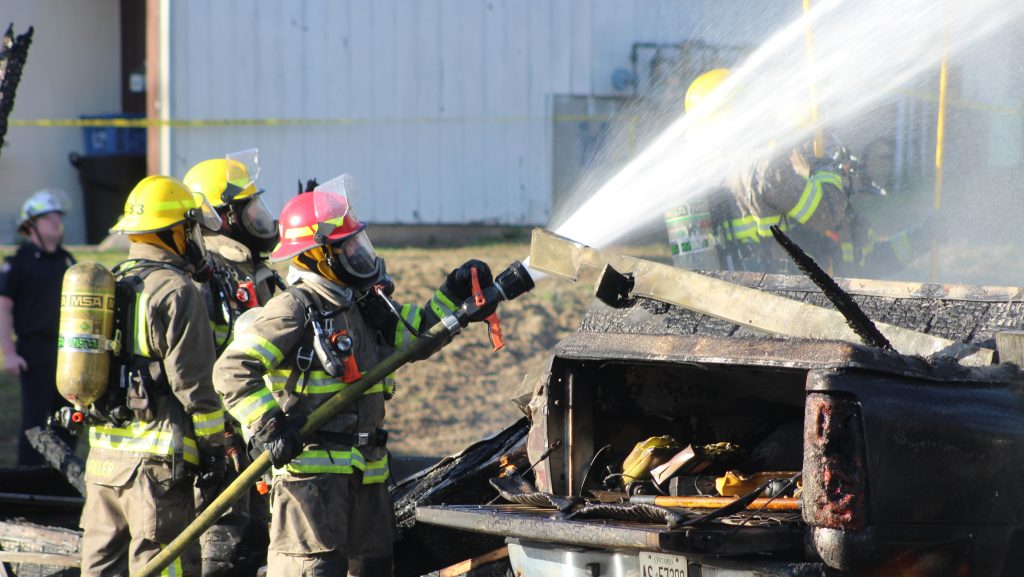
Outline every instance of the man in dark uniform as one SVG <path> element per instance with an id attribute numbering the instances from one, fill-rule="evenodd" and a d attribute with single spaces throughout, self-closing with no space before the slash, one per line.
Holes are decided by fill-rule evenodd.
<path id="1" fill-rule="evenodd" d="M 21 378 L 22 422 L 18 442 L 18 465 L 42 465 L 46 462 L 29 444 L 23 431 L 45 424 L 49 415 L 67 403 L 59 395 L 55 384 L 60 297 L 64 273 L 76 261 L 61 245 L 63 237 L 63 215 L 67 207 L 61 191 L 43 190 L 34 194 L 24 203 L 18 219 L 18 232 L 26 239 L 16 253 L 6 258 L 0 268 L 0 345 L 2 349 L 5 372 Z M 62 431 L 61 436 L 73 449 L 74 437 Z M 17 343 L 12 338 L 12 328 L 17 337 Z"/>

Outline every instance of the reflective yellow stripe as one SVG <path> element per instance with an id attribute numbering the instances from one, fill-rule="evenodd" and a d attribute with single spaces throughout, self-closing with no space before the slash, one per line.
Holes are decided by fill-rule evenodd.
<path id="1" fill-rule="evenodd" d="M 805 224 L 814 214 L 823 197 L 823 186 L 829 184 L 841 190 L 843 189 L 842 178 L 838 173 L 827 171 L 818 171 L 809 178 L 799 201 L 787 215 L 801 224 Z"/>
<path id="2" fill-rule="evenodd" d="M 732 236 L 737 240 L 743 242 L 759 242 L 759 238 L 757 232 L 757 222 L 754 217 L 748 216 L 749 217 L 738 218 L 731 221 Z"/>
<path id="3" fill-rule="evenodd" d="M 210 322 L 211 330 L 213 333 L 216 346 L 219 347 L 223 346 L 227 343 L 229 335 L 229 326 L 219 324 L 211 320 Z"/>
<path id="4" fill-rule="evenodd" d="M 775 216 L 763 217 L 754 217 L 756 222 L 758 235 L 762 237 L 771 237 L 772 235 L 770 229 L 771 226 L 778 226 L 782 230 L 786 230 L 785 224 L 782 220 L 782 216 L 776 215 Z"/>
<path id="5" fill-rule="evenodd" d="M 228 408 L 231 415 L 248 428 L 268 411 L 274 408 L 278 408 L 278 404 L 270 391 L 265 386 L 247 396 Z"/>
<path id="6" fill-rule="evenodd" d="M 334 394 L 347 388 L 349 384 L 332 377 L 323 371 L 311 371 L 307 382 L 303 384 L 301 374 L 295 386 L 295 392 L 301 394 L 312 396 L 317 395 Z M 266 375 L 264 380 L 270 390 L 274 392 L 283 391 L 291 373 L 291 369 L 280 369 L 269 371 Z M 362 394 L 366 395 L 384 392 L 385 388 L 383 383 L 377 383 Z"/>
<path id="7" fill-rule="evenodd" d="M 173 562 L 163 569 L 160 575 L 163 577 L 182 577 L 183 575 L 182 563 L 180 557 L 176 557 Z M 161 550 L 165 549 L 168 545 L 160 543 Z"/>
<path id="8" fill-rule="evenodd" d="M 842 258 L 844 262 L 851 263 L 855 261 L 854 254 L 854 247 L 852 243 L 847 242 L 843 242 L 841 245 L 842 254 Z"/>
<path id="9" fill-rule="evenodd" d="M 151 357 L 151 351 L 149 347 L 148 334 L 148 301 L 149 295 L 143 292 L 136 293 L 135 308 L 134 330 L 135 336 L 133 340 L 133 353 L 147 358 Z"/>
<path id="10" fill-rule="evenodd" d="M 284 239 L 292 239 L 312 236 L 316 233 L 313 228 L 309 226 L 305 226 L 301 227 L 295 227 L 284 230 Z"/>
<path id="11" fill-rule="evenodd" d="M 266 339 L 254 334 L 243 334 L 234 340 L 229 347 L 232 350 L 241 352 L 261 362 L 265 368 L 271 369 L 277 365 L 283 359 L 283 355 L 279 349 L 272 343 Z"/>
<path id="12" fill-rule="evenodd" d="M 443 293 L 441 289 L 438 289 L 435 293 L 430 304 L 432 310 L 440 319 L 450 314 L 459 307 Z"/>
<path id="13" fill-rule="evenodd" d="M 417 305 L 407 304 L 401 308 L 401 314 L 404 319 L 418 331 L 422 322 L 422 310 Z M 395 344 L 396 348 L 401 349 L 410 341 L 413 335 L 405 325 L 405 323 L 399 322 L 396 328 L 395 337 Z"/>
<path id="14" fill-rule="evenodd" d="M 224 410 L 217 410 L 209 413 L 193 413 L 192 420 L 195 432 L 197 436 L 204 437 L 224 433 Z"/>
<path id="15" fill-rule="evenodd" d="M 367 461 L 357 447 L 349 450 L 308 450 L 304 451 L 282 469 L 275 468 L 273 472 L 276 476 L 283 473 L 302 474 L 326 473 L 335 474 L 351 474 L 356 470 L 363 471 L 363 484 L 377 484 L 385 482 L 389 476 L 388 457 L 373 461 Z"/>
<path id="16" fill-rule="evenodd" d="M 118 451 L 170 456 L 174 455 L 173 433 L 168 431 L 146 430 L 144 423 L 134 423 L 128 427 L 116 427 L 99 425 L 90 427 L 89 434 L 89 443 L 91 448 L 98 448 Z M 185 437 L 183 441 L 183 457 L 186 462 L 194 464 L 199 464 L 198 451 L 195 440 Z"/>

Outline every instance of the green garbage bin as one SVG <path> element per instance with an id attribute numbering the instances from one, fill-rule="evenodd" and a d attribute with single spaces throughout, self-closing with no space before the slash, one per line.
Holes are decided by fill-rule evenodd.
<path id="1" fill-rule="evenodd" d="M 125 201 L 132 188 L 146 175 L 146 157 L 142 155 L 83 156 L 76 153 L 71 153 L 68 160 L 78 169 L 79 179 L 82 187 L 84 215 L 86 227 L 86 243 L 97 244 L 107 237 L 108 230 L 122 213 Z"/>

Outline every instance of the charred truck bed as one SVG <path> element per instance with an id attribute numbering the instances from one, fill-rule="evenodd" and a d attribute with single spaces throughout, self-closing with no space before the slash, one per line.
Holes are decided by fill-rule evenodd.
<path id="1" fill-rule="evenodd" d="M 1015 364 L 965 367 L 952 360 L 923 359 L 846 342 L 770 335 L 654 299 L 626 298 L 617 309 L 596 302 L 578 330 L 558 345 L 544 373 L 533 380 L 528 447 L 531 464 L 556 440 L 562 444 L 532 470 L 537 491 L 551 495 L 552 506 L 517 504 L 463 504 L 419 508 L 418 521 L 507 538 L 512 566 L 526 577 L 545 574 L 658 576 L 891 574 L 950 575 L 1012 575 L 1021 568 L 1006 553 L 1019 549 L 1017 532 L 1024 523 L 1024 494 L 1017 481 L 1024 476 L 1024 380 Z M 994 348 L 997 331 L 1024 328 L 1024 299 L 1018 289 L 839 280 L 872 319 L 973 346 Z M 691 449 L 703 458 L 681 462 L 687 473 L 644 483 L 627 474 L 623 465 L 638 442 L 670 436 L 675 460 Z M 742 478 L 790 479 L 789 492 L 772 495 L 772 480 L 752 506 L 704 520 L 719 486 L 734 473 Z M 828 307 L 822 294 L 802 277 L 721 272 L 712 276 L 800 301 Z M 595 507 L 585 515 L 587 503 L 652 503 L 669 507 L 670 516 L 658 520 Z"/>

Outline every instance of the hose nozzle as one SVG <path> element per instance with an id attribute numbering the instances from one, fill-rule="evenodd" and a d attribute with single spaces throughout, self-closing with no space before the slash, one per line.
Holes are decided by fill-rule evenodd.
<path id="1" fill-rule="evenodd" d="M 497 276 L 494 281 L 494 285 L 498 288 L 504 300 L 512 300 L 535 287 L 535 282 L 525 266 L 519 261 L 515 261 Z"/>

